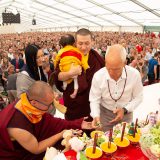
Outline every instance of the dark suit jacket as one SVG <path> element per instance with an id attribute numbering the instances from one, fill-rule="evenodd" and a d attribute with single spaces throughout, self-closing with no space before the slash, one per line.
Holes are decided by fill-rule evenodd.
<path id="1" fill-rule="evenodd" d="M 18 62 L 18 69 L 21 69 L 23 67 L 24 63 L 23 59 L 19 59 Z M 16 69 L 16 59 L 15 58 L 11 60 L 11 64 L 15 66 Z"/>

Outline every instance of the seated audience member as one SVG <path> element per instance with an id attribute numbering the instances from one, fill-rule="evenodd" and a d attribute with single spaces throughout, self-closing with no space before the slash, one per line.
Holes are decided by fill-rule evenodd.
<path id="1" fill-rule="evenodd" d="M 158 53 L 157 51 L 154 55 L 154 57 L 149 60 L 148 65 L 149 63 L 148 68 L 148 83 L 151 84 L 155 83 L 157 79 L 157 73 L 158 59 Z"/>
<path id="2" fill-rule="evenodd" d="M 85 71 L 89 68 L 89 66 L 87 62 L 85 61 L 83 53 L 78 49 L 74 47 L 75 41 L 74 37 L 72 35 L 68 34 L 66 35 L 61 37 L 59 43 L 63 48 L 60 50 L 59 51 L 57 57 L 56 55 L 55 64 L 55 69 L 58 63 L 61 72 L 68 72 L 70 69 L 72 65 L 82 66 Z M 63 81 L 63 89 L 66 90 L 68 84 L 70 84 L 73 80 L 74 82 L 74 90 L 72 94 L 70 96 L 71 98 L 75 98 L 78 92 L 79 85 L 78 84 L 78 76 L 73 76 L 72 78 L 66 81 Z"/>
<path id="3" fill-rule="evenodd" d="M 25 159 L 28 160 L 34 159 L 37 160 L 42 160 L 45 152 L 47 148 L 52 146 L 56 147 L 57 142 L 62 139 L 62 136 L 65 129 L 91 129 L 91 122 L 86 122 L 83 118 L 76 120 L 72 121 L 68 121 L 61 119 L 53 117 L 46 111 L 51 110 L 54 96 L 52 89 L 47 83 L 40 81 L 36 81 L 30 86 L 26 93 L 21 94 L 20 100 L 13 103 L 7 106 L 4 110 L 0 112 L 0 154 L 0 159 L 17 160 Z"/>
<path id="4" fill-rule="evenodd" d="M 6 91 L 8 80 L 8 76 L 14 74 L 15 73 L 15 69 L 14 65 L 10 65 L 6 71 L 4 73 L 3 71 L 2 78 L 4 82 L 4 90 Z"/>
<path id="5" fill-rule="evenodd" d="M 132 60 L 130 64 L 128 65 L 134 68 L 138 67 L 137 66 L 137 60 Z"/>
<path id="6" fill-rule="evenodd" d="M 142 83 L 145 84 L 146 79 L 147 81 L 147 77 L 148 69 L 147 62 L 142 59 L 140 61 L 139 59 L 136 69 L 140 72 L 142 80 Z"/>
<path id="7" fill-rule="evenodd" d="M 18 72 L 16 84 L 17 88 L 17 97 L 19 98 L 21 93 L 25 92 L 33 82 L 39 80 L 47 82 L 47 80 L 44 74 L 42 67 L 44 55 L 41 48 L 39 46 L 35 45 L 28 45 L 25 49 L 25 51 L 26 65 L 23 67 L 21 72 L 19 74 Z"/>
<path id="8" fill-rule="evenodd" d="M 12 103 L 14 100 L 15 102 L 15 100 L 17 97 L 16 82 L 17 77 L 17 73 L 13 73 L 15 74 L 10 74 L 7 79 L 8 80 L 6 89 L 8 94 L 9 103 Z"/>
<path id="9" fill-rule="evenodd" d="M 16 72 L 18 73 L 22 67 L 23 67 L 24 63 L 23 59 L 19 58 L 19 53 L 14 52 L 16 53 L 12 54 L 14 55 L 14 57 L 11 61 L 11 64 L 14 65 Z"/>
<path id="10" fill-rule="evenodd" d="M 53 58 L 49 55 L 44 54 L 44 61 L 43 59 L 44 63 L 49 63 L 51 71 L 53 72 L 54 70 L 54 65 L 52 59 Z"/>
<path id="11" fill-rule="evenodd" d="M 3 73 L 7 71 L 9 66 L 11 65 L 9 61 L 8 57 L 6 57 L 4 56 L 2 60 L 0 66 L 2 76 L 3 74 Z M 4 81 L 2 77 L 1 81 L 2 85 L 4 88 L 5 91 L 5 79 Z"/>
<path id="12" fill-rule="evenodd" d="M 46 62 L 44 62 L 42 66 L 43 71 L 46 77 L 47 81 L 48 82 L 52 73 L 52 70 L 50 68 L 50 64 Z"/>
<path id="13" fill-rule="evenodd" d="M 157 73 L 157 82 L 159 82 L 160 78 L 160 51 L 158 51 L 158 60 Z"/>

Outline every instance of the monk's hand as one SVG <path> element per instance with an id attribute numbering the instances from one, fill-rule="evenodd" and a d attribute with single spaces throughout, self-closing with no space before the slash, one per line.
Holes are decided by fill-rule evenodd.
<path id="1" fill-rule="evenodd" d="M 81 136 L 83 132 L 83 131 L 78 129 L 74 130 L 72 128 L 72 135 L 75 136 Z"/>
<path id="2" fill-rule="evenodd" d="M 88 117 L 84 117 L 83 121 L 82 122 L 81 127 L 82 129 L 86 129 L 90 130 L 93 129 L 92 124 L 92 122 L 88 122 L 85 120 L 89 118 Z"/>
<path id="3" fill-rule="evenodd" d="M 101 130 L 102 129 L 102 125 L 100 121 L 100 117 L 95 117 L 92 122 L 92 126 L 94 129 Z"/>
<path id="4" fill-rule="evenodd" d="M 124 115 L 124 109 L 122 108 L 118 108 L 114 110 L 113 113 L 117 115 L 116 116 L 113 120 L 109 121 L 110 124 L 117 123 L 121 121 L 123 119 Z"/>
<path id="5" fill-rule="evenodd" d="M 63 138 L 63 136 L 64 132 L 68 131 L 65 129 L 63 130 L 59 133 L 61 138 Z"/>
<path id="6" fill-rule="evenodd" d="M 82 67 L 80 65 L 76 65 L 76 67 L 72 62 L 71 67 L 69 71 L 70 76 L 72 77 L 76 76 L 81 75 L 82 71 Z"/>

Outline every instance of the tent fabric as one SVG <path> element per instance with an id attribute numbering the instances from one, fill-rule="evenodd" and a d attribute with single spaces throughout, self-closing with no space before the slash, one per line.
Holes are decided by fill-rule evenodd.
<path id="1" fill-rule="evenodd" d="M 1 13 L 5 12 L 11 12 L 15 14 L 19 11 L 21 18 L 21 24 L 25 25 L 25 30 L 34 28 L 35 29 L 43 28 L 74 27 L 78 28 L 79 27 L 98 27 L 100 28 L 109 26 L 112 27 L 125 27 L 130 26 L 134 27 L 153 26 L 159 26 L 160 22 L 160 1 L 156 0 L 151 0 L 153 1 L 147 0 L 27 0 L 23 1 L 19 0 L 0 0 L 0 9 Z M 32 21 L 34 18 L 36 21 L 36 25 L 32 25 Z M 1 24 L 3 23 L 1 15 Z"/>

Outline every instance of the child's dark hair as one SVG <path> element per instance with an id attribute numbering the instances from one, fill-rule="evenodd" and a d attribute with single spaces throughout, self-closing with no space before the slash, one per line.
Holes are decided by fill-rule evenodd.
<path id="1" fill-rule="evenodd" d="M 64 36 L 62 36 L 59 42 L 59 45 L 63 47 L 67 46 L 68 45 L 74 45 L 75 41 L 74 36 L 71 35 L 71 34 L 67 34 Z"/>

